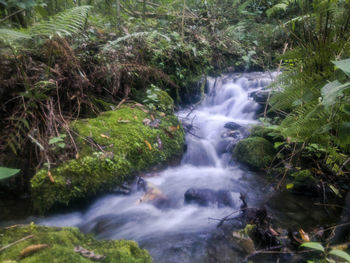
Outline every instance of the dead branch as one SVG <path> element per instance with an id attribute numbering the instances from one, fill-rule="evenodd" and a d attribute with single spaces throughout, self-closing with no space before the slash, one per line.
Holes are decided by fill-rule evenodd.
<path id="1" fill-rule="evenodd" d="M 19 243 L 32 238 L 34 237 L 34 235 L 31 235 L 27 236 L 23 238 L 9 244 L 1 248 L 0 247 L 0 252 L 1 252 Z"/>

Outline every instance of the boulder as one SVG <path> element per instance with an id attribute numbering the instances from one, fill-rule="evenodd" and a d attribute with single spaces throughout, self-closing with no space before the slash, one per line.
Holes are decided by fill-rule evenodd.
<path id="1" fill-rule="evenodd" d="M 219 207 L 224 207 L 226 206 L 231 207 L 235 207 L 235 203 L 233 199 L 230 191 L 224 190 L 220 190 L 216 191 L 211 189 L 203 188 L 191 188 L 186 191 L 184 195 L 185 199 L 185 203 L 189 204 L 193 203 L 202 206 L 216 205 Z"/>
<path id="2" fill-rule="evenodd" d="M 250 95 L 254 100 L 256 102 L 259 104 L 261 104 L 265 105 L 269 95 L 270 91 L 271 90 L 257 90 L 259 91 L 252 92 Z"/>
<path id="3" fill-rule="evenodd" d="M 224 127 L 225 128 L 231 130 L 237 130 L 242 127 L 241 126 L 241 125 L 238 124 L 234 122 L 229 122 L 225 124 Z"/>
<path id="4" fill-rule="evenodd" d="M 238 142 L 233 151 L 233 156 L 237 158 L 237 160 L 245 164 L 254 169 L 260 169 L 267 168 L 275 158 L 276 152 L 272 144 L 272 143 L 261 137 L 249 137 Z"/>
<path id="5" fill-rule="evenodd" d="M 76 158 L 63 163 L 52 169 L 49 175 L 47 169 L 40 170 L 31 181 L 31 189 L 34 208 L 40 212 L 44 212 L 57 204 L 68 205 L 71 201 L 95 195 L 101 192 L 110 191 L 127 180 L 132 179 L 135 173 L 149 169 L 163 163 L 168 163 L 182 155 L 184 147 L 184 132 L 176 116 L 172 114 L 167 115 L 157 111 L 150 113 L 140 104 L 126 104 L 116 110 L 104 112 L 95 118 L 80 120 L 70 123 L 70 127 L 76 135 L 75 142 L 79 150 L 79 154 Z M 144 119 L 152 119 L 159 120 L 157 127 L 152 127 L 143 123 Z"/>
<path id="6" fill-rule="evenodd" d="M 260 137 L 264 138 L 272 143 L 279 141 L 280 142 L 285 140 L 281 133 L 278 131 L 274 129 L 267 127 L 259 125 L 255 125 L 257 126 L 253 126 L 250 131 L 250 136 L 253 137 Z"/>

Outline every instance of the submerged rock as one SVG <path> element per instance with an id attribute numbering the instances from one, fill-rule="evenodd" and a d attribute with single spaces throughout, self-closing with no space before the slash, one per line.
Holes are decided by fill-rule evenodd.
<path id="1" fill-rule="evenodd" d="M 234 122 L 229 122 L 225 124 L 224 127 L 224 128 L 232 130 L 237 130 L 242 127 L 241 126 L 241 125 L 238 124 Z"/>
<path id="2" fill-rule="evenodd" d="M 254 169 L 262 169 L 268 167 L 274 159 L 276 152 L 272 144 L 272 143 L 261 137 L 249 137 L 238 142 L 234 149 L 233 153 L 234 157 L 236 157 L 238 161 L 242 162 Z"/>
<path id="3" fill-rule="evenodd" d="M 226 206 L 231 207 L 235 207 L 235 203 L 233 199 L 230 191 L 224 190 L 220 190 L 216 191 L 211 189 L 203 188 L 191 188 L 186 191 L 184 195 L 186 204 L 190 204 L 193 203 L 202 206 L 216 205 L 219 207 L 224 207 Z"/>
<path id="4" fill-rule="evenodd" d="M 28 225 L 19 225 L 4 229 L 0 229 L 0 247 L 3 247 L 19 240 L 24 239 L 23 241 L 9 247 L 0 254 L 0 262 L 17 262 L 20 258 L 23 263 L 55 262 L 59 263 L 74 262 L 88 263 L 98 259 L 98 262 L 109 263 L 150 263 L 152 260 L 148 252 L 139 248 L 136 242 L 124 240 L 110 241 L 99 241 L 95 239 L 90 235 L 84 235 L 75 228 L 71 228 L 47 227 L 32 224 Z M 76 250 L 82 247 L 89 252 L 90 258 L 82 255 L 81 250 Z"/>
<path id="5" fill-rule="evenodd" d="M 256 102 L 259 104 L 265 105 L 269 95 L 270 91 L 271 90 L 261 90 L 253 92 L 250 95 L 254 100 Z"/>
<path id="6" fill-rule="evenodd" d="M 88 197 L 102 191 L 109 191 L 120 185 L 126 180 L 131 178 L 133 173 L 149 169 L 161 163 L 168 162 L 182 155 L 184 146 L 184 132 L 177 118 L 173 114 L 165 115 L 158 112 L 151 114 L 135 104 L 121 106 L 118 110 L 105 112 L 94 118 L 72 122 L 71 127 L 77 135 L 75 141 L 80 151 L 80 157 L 66 162 L 51 170 L 49 177 L 46 169 L 40 170 L 31 181 L 31 186 L 34 208 L 42 212 L 47 210 L 56 204 L 68 204 L 75 199 Z M 158 129 L 145 125 L 142 121 L 147 118 L 160 120 Z"/>

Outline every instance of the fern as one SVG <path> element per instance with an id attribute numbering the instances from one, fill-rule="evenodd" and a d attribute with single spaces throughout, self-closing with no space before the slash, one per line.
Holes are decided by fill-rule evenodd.
<path id="1" fill-rule="evenodd" d="M 144 32 L 136 32 L 131 34 L 125 35 L 127 36 L 120 37 L 113 41 L 110 41 L 103 49 L 103 51 L 106 51 L 111 48 L 116 47 L 117 47 L 120 42 L 123 42 L 130 39 L 136 39 L 145 38 L 149 40 L 150 41 L 154 40 L 157 36 L 159 36 L 163 38 L 167 41 L 170 42 L 170 38 L 167 36 L 158 32 L 159 31 L 152 31 L 146 32 L 148 31 Z"/>
<path id="2" fill-rule="evenodd" d="M 91 6 L 80 6 L 65 11 L 58 14 L 53 17 L 48 21 L 43 21 L 39 23 L 34 25 L 28 30 L 24 30 L 20 31 L 8 29 L 4 28 L 0 29 L 0 41 L 6 45 L 23 47 L 23 40 L 34 40 L 38 38 L 51 38 L 56 35 L 61 37 L 70 35 L 78 32 L 83 29 L 88 12 Z"/>
<path id="3" fill-rule="evenodd" d="M 56 35 L 61 36 L 68 36 L 72 34 L 76 33 L 82 30 L 86 21 L 87 16 L 91 6 L 80 6 L 65 11 L 58 14 L 53 17 L 48 21 L 45 21 L 33 26 L 30 30 L 29 34 L 34 37 L 36 36 L 41 37 L 50 38 Z"/>

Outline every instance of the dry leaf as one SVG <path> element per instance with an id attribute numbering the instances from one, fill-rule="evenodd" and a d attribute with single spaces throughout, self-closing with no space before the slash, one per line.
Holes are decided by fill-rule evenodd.
<path id="1" fill-rule="evenodd" d="M 276 231 L 271 227 L 269 227 L 269 230 L 271 234 L 275 236 L 279 236 L 279 233 Z"/>
<path id="2" fill-rule="evenodd" d="M 135 114 L 134 119 L 137 120 L 138 120 L 138 118 Z"/>
<path id="3" fill-rule="evenodd" d="M 306 232 L 302 229 L 299 229 L 299 232 L 301 237 L 304 242 L 310 242 L 310 239 L 307 233 L 304 233 Z"/>
<path id="4" fill-rule="evenodd" d="M 100 134 L 101 137 L 105 138 L 109 138 L 109 136 L 104 134 Z"/>
<path id="5" fill-rule="evenodd" d="M 98 261 L 102 260 L 106 258 L 106 256 L 96 254 L 92 251 L 86 249 L 80 246 L 74 248 L 74 251 L 84 257 L 90 259 L 94 261 Z"/>
<path id="6" fill-rule="evenodd" d="M 174 136 L 172 133 L 165 129 L 163 129 L 166 135 L 171 138 L 172 138 L 173 140 Z"/>
<path id="7" fill-rule="evenodd" d="M 168 130 L 171 132 L 173 132 L 177 130 L 178 128 L 175 126 L 169 126 Z"/>
<path id="8" fill-rule="evenodd" d="M 75 158 L 78 159 L 80 158 L 80 154 L 78 153 L 76 153 Z"/>
<path id="9" fill-rule="evenodd" d="M 143 124 L 149 126 L 151 122 L 151 120 L 147 118 L 145 118 L 142 122 Z"/>
<path id="10" fill-rule="evenodd" d="M 146 140 L 144 140 L 145 143 L 149 149 L 150 150 L 152 150 L 152 147 L 150 143 Z"/>
<path id="11" fill-rule="evenodd" d="M 55 181 L 52 175 L 50 169 L 47 174 L 51 182 L 54 183 Z"/>
<path id="12" fill-rule="evenodd" d="M 48 245 L 46 244 L 38 244 L 36 245 L 31 245 L 27 247 L 20 252 L 21 257 L 25 257 L 30 255 L 40 250 L 48 247 Z"/>

